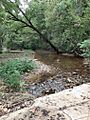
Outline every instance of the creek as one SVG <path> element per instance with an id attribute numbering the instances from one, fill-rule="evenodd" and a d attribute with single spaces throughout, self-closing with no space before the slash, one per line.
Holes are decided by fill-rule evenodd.
<path id="1" fill-rule="evenodd" d="M 43 78 L 40 78 L 40 81 L 38 81 L 29 85 L 29 87 L 27 88 L 29 92 L 37 97 L 39 97 L 45 95 L 50 94 L 61 91 L 62 90 L 69 88 L 71 88 L 78 85 L 85 83 L 90 82 L 90 70 L 85 61 L 83 58 L 74 57 L 74 56 L 66 54 L 64 55 L 58 55 L 52 52 L 41 51 L 37 51 L 34 56 L 34 58 L 42 62 L 47 65 L 52 66 L 52 70 L 54 67 L 54 69 L 53 73 L 54 72 L 52 76 L 50 75 L 45 75 L 41 77 Z"/>
<path id="2" fill-rule="evenodd" d="M 60 55 L 58 55 L 53 52 L 41 51 L 37 51 L 34 53 L 30 53 L 29 55 L 26 50 L 26 55 L 27 53 L 29 58 L 33 58 L 36 59 L 41 62 L 47 65 L 52 67 L 52 74 L 46 73 L 45 73 L 42 75 L 40 75 L 40 79 L 38 79 L 38 76 L 34 76 L 36 77 L 36 81 L 33 80 L 33 78 L 31 79 L 32 83 L 28 83 L 26 89 L 28 92 L 36 97 L 39 97 L 45 95 L 50 94 L 61 91 L 62 90 L 69 88 L 71 88 L 78 85 L 85 83 L 90 82 L 90 69 L 86 63 L 85 59 L 83 58 L 74 57 L 73 55 L 63 54 L 65 55 L 58 54 Z M 21 58 L 23 57 L 25 53 L 23 52 L 19 52 L 15 51 L 8 54 L 3 55 L 5 56 L 0 56 L 0 61 L 4 61 L 9 59 L 18 58 L 18 57 Z"/>

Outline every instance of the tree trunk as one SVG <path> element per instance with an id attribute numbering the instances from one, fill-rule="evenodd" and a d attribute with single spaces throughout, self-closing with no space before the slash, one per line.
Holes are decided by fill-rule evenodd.
<path id="1" fill-rule="evenodd" d="M 0 38 L 0 55 L 2 52 L 2 40 Z"/>
<path id="2" fill-rule="evenodd" d="M 29 28 L 31 28 L 39 34 L 39 35 L 43 40 L 44 41 L 48 43 L 54 50 L 55 51 L 56 51 L 58 55 L 60 52 L 57 47 L 54 46 L 51 42 L 52 41 L 47 40 L 49 39 L 45 37 L 38 29 L 33 26 L 31 27 Z"/>
<path id="3" fill-rule="evenodd" d="M 54 50 L 55 51 L 56 51 L 58 55 L 60 52 L 57 47 L 52 44 L 51 41 L 47 40 L 49 39 L 43 35 L 32 23 L 27 17 L 23 11 L 19 8 L 20 12 L 22 12 L 22 13 L 28 22 L 28 23 L 20 19 L 13 14 L 9 11 L 7 11 L 14 19 L 12 20 L 18 21 L 24 24 L 26 25 L 24 26 L 26 26 L 37 32 L 39 35 L 43 40 L 44 41 L 48 43 Z"/>

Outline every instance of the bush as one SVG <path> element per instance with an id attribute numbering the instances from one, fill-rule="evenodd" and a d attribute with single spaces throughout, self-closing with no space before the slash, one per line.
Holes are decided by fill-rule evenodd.
<path id="1" fill-rule="evenodd" d="M 15 91 L 20 89 L 20 84 L 21 82 L 20 77 L 21 79 L 21 74 L 22 74 L 26 72 L 32 71 L 36 66 L 34 62 L 33 61 L 26 58 L 22 59 L 23 60 L 18 59 L 10 60 L 5 63 L 1 63 L 0 66 L 0 76 L 3 80 L 5 84 L 6 84 L 8 88 L 13 89 Z"/>
<path id="2" fill-rule="evenodd" d="M 85 57 L 86 57 L 90 58 L 90 39 L 84 41 L 80 44 L 80 48 L 83 49 L 83 54 L 81 54 Z"/>
<path id="3" fill-rule="evenodd" d="M 11 74 L 12 75 L 8 74 L 7 75 L 7 76 L 5 80 L 5 83 L 9 89 L 14 89 L 12 90 L 16 91 L 20 90 L 20 82 L 21 84 L 20 77 L 21 79 L 20 74 L 18 71 L 14 71 L 16 72 Z"/>

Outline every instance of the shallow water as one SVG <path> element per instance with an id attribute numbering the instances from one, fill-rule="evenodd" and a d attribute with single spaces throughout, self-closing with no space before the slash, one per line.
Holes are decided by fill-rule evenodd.
<path id="1" fill-rule="evenodd" d="M 41 76 L 41 78 L 39 82 L 38 81 L 35 83 L 29 85 L 27 89 L 30 93 L 37 97 L 49 94 L 52 94 L 54 92 L 58 92 L 68 88 L 71 88 L 78 85 L 88 82 L 90 82 L 90 71 L 86 65 L 84 65 L 84 59 L 71 56 L 57 55 L 54 53 L 53 53 L 40 51 L 36 52 L 34 58 L 37 59 L 42 62 L 55 68 L 57 68 L 53 70 L 56 70 L 52 72 L 54 72 L 53 77 L 47 76 L 49 77 L 45 76 Z"/>
<path id="2" fill-rule="evenodd" d="M 75 72 L 79 73 L 78 74 L 78 75 L 88 77 L 90 77 L 90 68 L 85 64 L 83 63 L 85 62 L 83 58 L 78 58 L 73 56 L 63 55 L 59 54 L 58 56 L 57 54 L 53 52 L 40 51 L 34 52 L 36 53 L 27 51 L 24 52 L 24 51 L 19 52 L 15 51 L 10 53 L 5 53 L 4 55 L 0 55 L 0 62 L 2 62 L 6 61 L 10 59 L 17 58 L 21 58 L 26 57 L 38 59 L 40 61 L 46 64 L 47 65 L 49 65 L 54 67 L 59 70 L 57 71 L 56 72 L 57 75 L 57 72 L 61 71 L 64 72 L 72 72 L 70 73 Z"/>
<path id="3" fill-rule="evenodd" d="M 89 68 L 84 64 L 84 59 L 83 58 L 73 57 L 75 56 L 62 55 L 58 55 L 54 53 L 46 52 L 42 52 L 40 51 L 35 53 L 35 58 L 39 60 L 48 65 L 49 65 L 53 66 L 57 68 L 63 72 L 76 72 L 80 75 L 87 76 L 89 76 L 90 74 Z"/>

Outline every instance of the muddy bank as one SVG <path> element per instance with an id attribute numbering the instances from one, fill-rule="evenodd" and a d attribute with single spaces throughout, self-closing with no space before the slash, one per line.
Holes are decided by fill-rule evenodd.
<path id="1" fill-rule="evenodd" d="M 8 113 L 16 111 L 26 107 L 30 107 L 33 102 L 33 100 L 36 98 L 34 96 L 26 92 L 27 93 L 18 92 L 16 93 L 0 93 L 0 116 L 2 116 Z"/>
<path id="2" fill-rule="evenodd" d="M 32 83 L 28 83 L 26 87 L 26 88 L 28 92 L 36 97 L 38 97 L 54 93 L 56 93 L 69 88 L 73 88 L 75 86 L 81 85 L 81 84 L 90 82 L 90 80 L 88 76 L 86 77 L 82 76 L 84 77 L 78 75 L 78 73 L 74 72 L 70 73 L 72 72 L 67 72 L 69 73 L 65 72 L 64 73 L 61 71 L 60 70 L 57 74 L 57 75 L 47 77 L 47 80 L 46 77 L 41 77 L 40 81 L 37 81 Z"/>
<path id="3" fill-rule="evenodd" d="M 62 56 L 58 56 L 51 53 L 47 54 L 40 54 L 36 53 L 35 57 L 34 55 L 35 62 L 36 62 L 38 66 L 37 69 L 30 73 L 26 73 L 23 75 L 22 76 L 22 81 L 25 83 L 22 90 L 18 93 L 6 93 L 6 91 L 3 87 L 5 86 L 1 86 L 0 89 L 1 90 L 0 95 L 0 114 L 1 116 L 7 113 L 16 111 L 28 106 L 32 106 L 30 105 L 32 104 L 34 99 L 38 97 L 45 96 L 47 95 L 56 93 L 69 88 L 73 88 L 75 86 L 81 85 L 81 84 L 90 82 L 90 70 L 87 66 L 83 64 L 83 59 L 79 58 L 81 59 L 70 57 Z M 13 58 L 21 57 L 15 53 L 15 57 L 13 54 Z M 30 56 L 31 58 L 31 53 Z M 6 59 L 7 61 L 7 58 Z"/>
<path id="4" fill-rule="evenodd" d="M 35 61 L 37 68 L 35 69 L 30 73 L 26 73 L 23 75 L 22 76 L 22 80 L 23 80 L 28 83 L 32 83 L 40 81 L 42 81 L 42 79 L 46 78 L 46 79 L 51 76 L 52 76 L 56 73 L 56 69 L 53 67 L 49 65 L 47 65 L 42 62 L 37 60 L 38 59 L 33 59 L 33 61 Z"/>
<path id="5" fill-rule="evenodd" d="M 9 89 L 9 92 L 7 88 L 5 85 L 1 80 L 0 83 L 0 116 L 2 116 L 8 113 L 16 111 L 22 109 L 22 108 L 32 106 L 30 105 L 34 102 L 32 101 L 37 97 L 34 94 L 30 93 L 31 92 L 27 90 L 27 86 L 31 87 L 30 86 L 31 83 L 31 85 L 37 81 L 37 82 L 41 80 L 39 79 L 45 77 L 50 77 L 48 76 L 52 75 L 52 71 L 51 67 L 46 65 L 41 62 L 34 59 L 33 62 L 34 60 L 37 65 L 37 68 L 30 73 L 26 73 L 23 75 L 22 76 L 22 82 L 24 82 L 24 84 L 19 92 L 12 92 L 11 90 L 11 93 Z"/>

